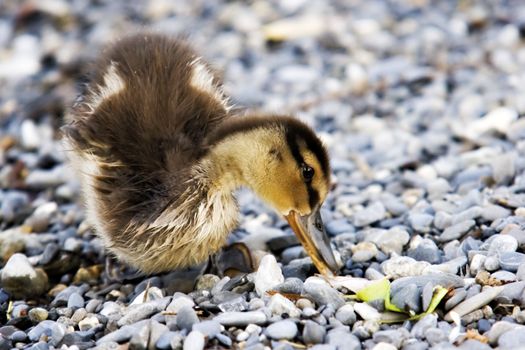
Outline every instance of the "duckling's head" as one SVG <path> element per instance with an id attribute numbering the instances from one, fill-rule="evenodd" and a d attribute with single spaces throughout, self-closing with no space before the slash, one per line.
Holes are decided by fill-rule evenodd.
<path id="1" fill-rule="evenodd" d="M 250 188 L 261 198 L 271 206 L 287 220 L 320 272 L 325 274 L 338 269 L 320 214 L 320 208 L 330 190 L 330 171 L 328 154 L 323 144 L 310 127 L 294 118 L 283 116 L 252 116 L 241 118 L 234 118 L 217 129 L 212 139 L 220 162 L 229 169 L 225 172 L 236 178 L 238 182 Z"/>

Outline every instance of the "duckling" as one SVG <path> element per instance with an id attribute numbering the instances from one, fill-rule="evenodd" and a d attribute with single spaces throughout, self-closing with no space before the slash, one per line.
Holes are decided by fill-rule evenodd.
<path id="1" fill-rule="evenodd" d="M 145 273 L 158 273 L 201 263 L 223 246 L 229 233 L 237 226 L 239 213 L 234 191 L 240 187 L 248 187 L 286 219 L 320 272 L 324 274 L 336 273 L 338 268 L 318 210 L 329 192 L 330 182 L 329 159 L 324 145 L 307 125 L 288 115 L 234 115 L 221 83 L 208 63 L 196 53 L 185 40 L 155 33 L 140 33 L 124 38 L 107 48 L 95 65 L 93 76 L 84 93 L 74 105 L 62 129 L 65 146 L 72 164 L 79 176 L 86 208 L 86 216 L 109 251 L 119 259 Z"/>

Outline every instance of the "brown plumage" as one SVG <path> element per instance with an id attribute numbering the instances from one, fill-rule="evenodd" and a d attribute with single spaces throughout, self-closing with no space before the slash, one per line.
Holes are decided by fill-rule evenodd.
<path id="1" fill-rule="evenodd" d="M 109 250 L 121 259 L 145 272 L 158 272 L 199 263 L 222 247 L 228 234 L 237 224 L 238 209 L 232 192 L 239 186 L 247 186 L 293 222 L 317 212 L 329 189 L 329 165 L 325 148 L 309 127 L 289 116 L 233 116 L 219 82 L 208 65 L 184 41 L 157 34 L 146 33 L 125 38 L 107 49 L 97 63 L 86 92 L 73 107 L 67 124 L 63 127 L 64 139 L 73 167 L 77 170 L 82 186 L 89 219 Z M 335 269 L 333 255 L 325 252 L 312 257 L 322 272 Z M 316 237 L 305 245 L 311 255 L 320 249 Z M 316 215 L 317 222 L 309 224 L 319 228 L 320 217 Z"/>

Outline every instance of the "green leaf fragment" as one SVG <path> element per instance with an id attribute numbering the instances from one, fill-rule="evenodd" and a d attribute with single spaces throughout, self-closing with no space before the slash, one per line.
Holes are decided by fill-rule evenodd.
<path id="1" fill-rule="evenodd" d="M 433 292 L 433 296 L 429 305 L 429 306 L 426 311 L 418 315 L 415 315 L 410 318 L 410 320 L 418 320 L 423 317 L 429 314 L 433 313 L 439 304 L 449 291 L 448 288 L 445 288 L 441 286 L 436 286 Z"/>
<path id="2" fill-rule="evenodd" d="M 349 297 L 349 299 L 357 299 L 361 301 L 368 302 L 379 300 L 384 300 L 385 309 L 389 311 L 384 313 L 381 322 L 386 323 L 390 323 L 401 322 L 407 319 L 410 320 L 418 320 L 423 317 L 434 312 L 437 307 L 448 292 L 448 289 L 441 286 L 436 286 L 434 289 L 432 299 L 427 310 L 420 314 L 415 315 L 413 311 L 409 310 L 408 312 L 399 308 L 390 301 L 390 290 L 391 286 L 389 280 L 385 278 L 373 283 L 368 286 L 358 291 L 355 296 Z M 391 312 L 406 314 L 406 316 L 399 315 L 399 317 L 395 317 Z"/>
<path id="3" fill-rule="evenodd" d="M 360 300 L 366 302 L 371 302 L 379 299 L 384 300 L 389 296 L 390 288 L 390 282 L 385 278 L 377 281 L 360 290 L 356 293 L 356 297 Z"/>

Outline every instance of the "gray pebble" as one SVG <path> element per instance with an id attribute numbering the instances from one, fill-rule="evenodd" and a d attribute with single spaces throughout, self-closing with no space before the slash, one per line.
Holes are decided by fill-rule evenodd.
<path id="1" fill-rule="evenodd" d="M 176 316 L 176 323 L 178 328 L 182 330 L 184 330 L 191 331 L 194 324 L 198 323 L 199 319 L 196 313 L 193 309 L 194 308 L 187 306 L 185 306 L 180 309 L 179 310 Z"/>
<path id="2" fill-rule="evenodd" d="M 381 202 L 374 202 L 361 211 L 356 212 L 353 218 L 353 222 L 355 226 L 360 227 L 366 226 L 381 220 L 385 217 L 386 213 L 386 209 Z"/>
<path id="3" fill-rule="evenodd" d="M 525 342 L 525 332 L 521 329 L 514 329 L 506 332 L 501 335 L 498 340 L 499 349 L 504 350 L 518 349 L 522 347 Z"/>
<path id="4" fill-rule="evenodd" d="M 475 220 L 466 220 L 466 221 L 455 224 L 445 229 L 441 235 L 437 237 L 441 242 L 446 242 L 461 238 L 463 236 L 475 226 Z"/>
<path id="5" fill-rule="evenodd" d="M 137 322 L 165 309 L 169 302 L 170 302 L 171 298 L 164 298 L 136 305 L 131 308 L 125 313 L 123 317 L 118 320 L 118 325 L 121 326 L 132 324 Z"/>
<path id="6" fill-rule="evenodd" d="M 163 350 L 170 350 L 176 348 L 178 347 L 176 346 L 182 346 L 183 341 L 183 337 L 178 332 L 168 331 L 169 332 L 164 332 L 157 340 L 156 344 L 155 345 L 158 349 Z"/>
<path id="7" fill-rule="evenodd" d="M 425 316 L 421 319 L 415 323 L 410 332 L 411 336 L 416 338 L 419 339 L 424 339 L 426 331 L 429 329 L 436 328 L 437 326 L 437 315 L 433 314 L 430 314 Z"/>
<path id="8" fill-rule="evenodd" d="M 266 333 L 270 338 L 275 339 L 285 339 L 290 340 L 296 337 L 297 333 L 298 333 L 298 329 L 295 323 L 291 321 L 287 320 L 282 320 L 284 321 L 279 321 L 270 325 L 266 329 Z"/>
<path id="9" fill-rule="evenodd" d="M 302 294 L 303 290 L 303 282 L 298 278 L 290 277 L 292 278 L 287 278 L 284 282 L 278 285 L 273 288 L 275 291 L 283 293 L 298 294 Z"/>
<path id="10" fill-rule="evenodd" d="M 149 319 L 149 322 L 142 324 L 142 327 L 137 327 L 131 338 L 129 342 L 129 347 L 133 348 L 134 349 L 147 349 L 148 345 L 149 337 L 151 329 L 151 322 Z"/>
<path id="11" fill-rule="evenodd" d="M 509 235 L 498 234 L 491 237 L 484 245 L 490 242 L 488 249 L 488 255 L 495 255 L 512 252 L 515 252 L 518 246 L 517 239 Z"/>
<path id="12" fill-rule="evenodd" d="M 226 312 L 218 315 L 213 319 L 225 326 L 245 326 L 251 323 L 258 324 L 263 324 L 267 321 L 267 317 L 263 312 L 257 311 L 251 311 L 247 312 Z"/>
<path id="13" fill-rule="evenodd" d="M 503 283 L 507 283 L 516 281 L 517 279 L 515 274 L 507 271 L 500 270 L 491 274 L 491 278 L 502 281 Z"/>
<path id="14" fill-rule="evenodd" d="M 205 335 L 207 337 L 212 338 L 214 337 L 221 332 L 221 325 L 218 321 L 214 320 L 207 320 L 198 323 L 194 323 L 192 327 L 193 332 L 194 331 L 198 331 Z"/>
<path id="15" fill-rule="evenodd" d="M 467 291 L 463 288 L 459 288 L 454 290 L 454 294 L 446 301 L 445 306 L 445 310 L 449 310 L 461 302 L 465 299 L 467 295 Z"/>
<path id="16" fill-rule="evenodd" d="M 413 213 L 409 214 L 408 219 L 410 226 L 417 232 L 422 233 L 426 233 L 430 232 L 431 228 L 431 225 L 434 219 L 435 218 L 431 215 L 424 213 Z"/>
<path id="17" fill-rule="evenodd" d="M 80 294 L 76 293 L 72 293 L 69 298 L 68 301 L 67 307 L 72 309 L 83 308 L 84 306 L 84 299 Z"/>
<path id="18" fill-rule="evenodd" d="M 409 332 L 404 328 L 400 328 L 395 330 L 382 330 L 374 333 L 373 338 L 374 342 L 379 343 L 381 342 L 391 344 L 396 348 L 400 348 L 406 338 L 407 339 L 409 336 Z"/>
<path id="19" fill-rule="evenodd" d="M 328 332 L 327 339 L 328 344 L 335 346 L 339 349 L 357 350 L 361 350 L 361 343 L 357 337 L 351 333 L 345 328 L 337 328 Z"/>
<path id="20" fill-rule="evenodd" d="M 303 332 L 303 339 L 304 343 L 308 345 L 313 344 L 318 344 L 323 343 L 326 333 L 326 329 L 322 326 L 313 321 L 307 320 L 304 325 Z"/>
<path id="21" fill-rule="evenodd" d="M 304 284 L 304 289 L 305 293 L 311 297 L 318 305 L 326 305 L 331 304 L 335 310 L 339 309 L 343 305 L 345 304 L 345 300 L 339 292 L 332 288 L 324 284 L 314 283 L 308 282 Z"/>
<path id="22" fill-rule="evenodd" d="M 432 264 L 437 264 L 441 263 L 442 259 L 441 254 L 438 247 L 432 240 L 428 239 L 422 239 L 416 247 L 408 250 L 406 255 L 418 261 L 424 261 L 428 262 Z"/>
<path id="23" fill-rule="evenodd" d="M 421 291 L 416 284 L 406 284 L 403 288 L 399 288 L 396 292 L 393 291 L 391 295 L 391 302 L 399 308 L 403 310 L 410 310 L 416 313 L 422 313 L 421 296 Z"/>
<path id="24" fill-rule="evenodd" d="M 344 305 L 338 309 L 335 315 L 336 319 L 340 321 L 342 324 L 350 326 L 354 324 L 356 321 L 357 317 L 354 311 L 353 305 L 347 304 L 345 305 Z"/>
<path id="25" fill-rule="evenodd" d="M 193 331 L 188 334 L 188 335 L 184 341 L 183 350 L 200 350 L 204 349 L 205 343 L 205 335 L 197 331 Z"/>
<path id="26" fill-rule="evenodd" d="M 502 269 L 512 272 L 516 272 L 520 266 L 524 264 L 525 262 L 525 254 L 517 252 L 507 252 L 499 254 L 499 263 Z"/>

